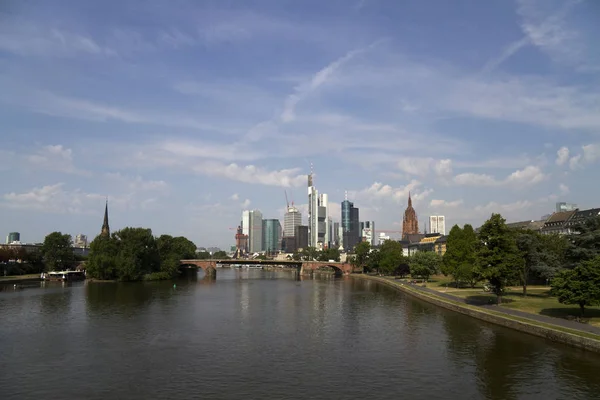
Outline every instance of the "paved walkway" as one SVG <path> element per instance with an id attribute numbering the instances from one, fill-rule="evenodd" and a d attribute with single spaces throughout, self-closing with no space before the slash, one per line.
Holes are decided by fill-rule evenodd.
<path id="1" fill-rule="evenodd" d="M 600 327 L 598 327 L 584 323 L 560 318 L 546 316 L 538 314 L 529 313 L 517 310 L 507 308 L 493 304 L 481 304 L 481 302 L 475 302 L 446 293 L 420 286 L 419 284 L 410 284 L 406 282 L 401 282 L 414 289 L 453 301 L 471 305 L 489 310 L 527 319 L 547 324 L 554 325 L 565 328 L 587 332 L 600 335 Z M 396 279 L 385 278 L 398 283 L 402 281 L 394 280 Z"/>

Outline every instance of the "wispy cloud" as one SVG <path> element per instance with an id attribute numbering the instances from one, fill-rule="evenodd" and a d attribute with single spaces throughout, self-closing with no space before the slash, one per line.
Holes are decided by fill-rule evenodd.
<path id="1" fill-rule="evenodd" d="M 499 180 L 488 174 L 464 173 L 454 176 L 453 181 L 454 183 L 459 185 L 474 186 L 515 186 L 530 185 L 538 183 L 548 178 L 548 176 L 542 171 L 540 167 L 534 166 L 528 166 L 523 169 L 515 171 L 504 179 Z"/>

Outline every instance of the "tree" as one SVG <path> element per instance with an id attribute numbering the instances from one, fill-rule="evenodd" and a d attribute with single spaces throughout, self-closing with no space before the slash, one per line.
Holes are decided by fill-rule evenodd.
<path id="1" fill-rule="evenodd" d="M 292 255 L 292 259 L 295 261 L 301 261 L 302 256 L 301 255 L 301 254 L 296 251 L 294 251 L 294 253 Z"/>
<path id="2" fill-rule="evenodd" d="M 437 273 L 439 270 L 442 261 L 440 256 L 437 253 L 429 251 L 423 252 L 419 251 L 410 257 L 409 262 L 411 276 L 418 276 L 425 280 L 429 279 L 430 275 Z"/>
<path id="3" fill-rule="evenodd" d="M 114 233 L 114 237 L 119 243 L 119 250 L 116 258 L 117 272 L 117 279 L 124 281 L 134 281 L 142 279 L 147 274 L 160 271 L 160 265 L 161 261 L 156 242 L 151 230 L 143 228 L 125 228 Z"/>
<path id="4" fill-rule="evenodd" d="M 568 248 L 570 244 L 568 239 L 565 235 L 552 234 L 547 235 L 540 235 L 542 250 L 542 252 L 545 258 L 545 262 L 535 267 L 533 271 L 542 278 L 548 280 L 552 279 L 559 270 L 565 267 L 567 263 L 566 254 Z"/>
<path id="5" fill-rule="evenodd" d="M 310 246 L 303 249 L 301 255 L 302 253 L 302 260 L 307 261 L 314 261 L 318 259 L 320 253 L 318 249 Z"/>
<path id="6" fill-rule="evenodd" d="M 225 251 L 219 250 L 221 251 L 216 251 L 212 256 L 213 259 L 229 259 L 229 257 Z"/>
<path id="7" fill-rule="evenodd" d="M 574 227 L 574 234 L 570 235 L 570 239 L 571 245 L 567 248 L 566 257 L 570 267 L 577 265 L 583 261 L 591 260 L 600 255 L 600 216 L 586 219 L 584 222 Z"/>
<path id="8" fill-rule="evenodd" d="M 119 250 L 119 244 L 113 236 L 98 235 L 90 244 L 90 251 L 87 263 L 86 264 L 86 273 L 88 277 L 103 280 L 112 280 L 117 278 L 117 262 L 116 258 Z"/>
<path id="9" fill-rule="evenodd" d="M 497 301 L 501 302 L 501 297 L 508 282 L 513 282 L 518 276 L 518 272 L 522 268 L 523 260 L 516 244 L 515 233 L 506 226 L 505 219 L 499 214 L 492 214 L 489 220 L 486 221 L 480 229 L 479 238 L 481 244 L 477 252 L 477 266 L 483 277 L 487 279 L 493 291 L 497 296 Z"/>
<path id="10" fill-rule="evenodd" d="M 600 304 L 600 255 L 592 260 L 586 261 L 581 263 L 573 269 L 567 269 L 560 271 L 552 281 L 552 288 L 551 293 L 557 296 L 560 303 L 565 304 L 575 304 L 579 305 L 582 317 L 584 315 L 586 306 L 591 306 Z"/>
<path id="11" fill-rule="evenodd" d="M 447 250 L 443 257 L 440 269 L 443 274 L 452 276 L 455 282 L 456 287 L 460 287 L 460 282 L 467 282 L 473 287 L 481 278 L 476 265 L 476 257 L 477 237 L 471 225 L 466 224 L 462 230 L 457 224 L 453 226 L 449 234 L 446 246 Z"/>
<path id="12" fill-rule="evenodd" d="M 185 237 L 173 237 L 169 235 L 162 235 L 156 239 L 157 248 L 160 255 L 160 272 L 164 274 L 163 279 L 174 277 L 179 273 L 180 260 L 195 258 L 196 245 Z"/>
<path id="13" fill-rule="evenodd" d="M 71 243 L 72 243 L 70 235 L 59 232 L 53 232 L 45 237 L 41 250 L 47 271 L 51 271 L 64 270 L 72 267 L 75 262 L 75 259 Z"/>
<path id="14" fill-rule="evenodd" d="M 205 259 L 209 259 L 211 258 L 211 254 L 209 252 L 205 251 L 202 251 L 195 254 L 194 258 L 203 260 Z"/>
<path id="15" fill-rule="evenodd" d="M 376 249 L 372 248 L 367 255 L 366 262 L 364 266 L 364 268 L 368 271 L 375 271 L 379 272 L 379 265 L 381 258 L 381 253 L 379 249 Z"/>
<path id="16" fill-rule="evenodd" d="M 531 271 L 537 268 L 541 268 L 545 261 L 543 243 L 540 237 L 541 235 L 535 232 L 528 230 L 516 232 L 516 244 L 521 253 L 522 261 L 519 273 L 523 289 L 523 296 L 527 296 L 527 285 Z"/>
<path id="17" fill-rule="evenodd" d="M 340 253 L 338 249 L 334 248 L 329 248 L 320 252 L 318 259 L 320 261 L 326 261 L 333 260 L 337 262 L 341 261 L 340 260 Z"/>
<path id="18" fill-rule="evenodd" d="M 355 256 L 354 257 L 355 267 L 359 269 L 362 268 L 368 272 L 372 269 L 367 264 L 367 262 L 371 248 L 370 243 L 366 242 L 360 242 L 355 246 L 354 251 Z"/>
<path id="19" fill-rule="evenodd" d="M 378 264 L 380 272 L 387 274 L 392 274 L 395 269 L 403 263 L 404 259 L 402 247 L 400 243 L 394 240 L 387 240 L 379 247 L 379 257 Z"/>

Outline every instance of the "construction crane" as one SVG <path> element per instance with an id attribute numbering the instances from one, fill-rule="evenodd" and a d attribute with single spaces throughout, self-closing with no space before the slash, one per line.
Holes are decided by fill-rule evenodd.
<path id="1" fill-rule="evenodd" d="M 286 201 L 286 205 L 288 210 L 290 206 L 290 205 L 287 194 L 287 192 L 288 191 L 284 190 Z"/>

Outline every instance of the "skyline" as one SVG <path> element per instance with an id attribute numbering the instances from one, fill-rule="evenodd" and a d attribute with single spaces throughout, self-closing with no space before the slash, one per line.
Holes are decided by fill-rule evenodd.
<path id="1" fill-rule="evenodd" d="M 111 230 L 130 226 L 150 227 L 155 234 L 185 235 L 199 246 L 230 247 L 243 209 L 261 209 L 265 218 L 284 219 L 286 190 L 306 219 L 306 177 L 312 162 L 316 189 L 328 194 L 332 218 L 339 221 L 344 191 L 360 210 L 362 220 L 376 221 L 379 227 L 400 231 L 409 190 L 420 221 L 431 215 L 446 215 L 447 230 L 456 223 L 478 226 L 496 211 L 510 221 L 535 219 L 552 212 L 557 201 L 573 202 L 584 208 L 596 207 L 600 189 L 592 183 L 600 160 L 600 54 L 593 42 L 600 29 L 594 24 L 600 5 L 591 1 L 534 0 L 475 2 L 466 0 L 448 4 L 375 0 L 286 3 L 272 0 L 222 3 L 109 1 L 91 6 L 68 0 L 55 4 L 15 1 L 0 5 L 0 125 L 4 133 L 0 159 L 0 227 L 4 235 L 17 230 L 27 242 L 39 242 L 51 231 L 87 234 L 91 241 L 100 231 L 105 198 L 109 197 Z"/>

